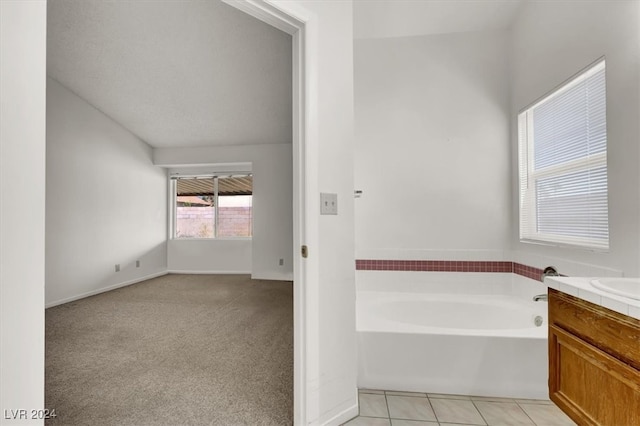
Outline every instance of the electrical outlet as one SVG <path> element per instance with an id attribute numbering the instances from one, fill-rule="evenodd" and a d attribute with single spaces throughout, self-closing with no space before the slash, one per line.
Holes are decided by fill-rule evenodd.
<path id="1" fill-rule="evenodd" d="M 338 213 L 337 198 L 337 194 L 333 193 L 321 193 L 321 215 L 337 215 Z"/>
<path id="2" fill-rule="evenodd" d="M 279 261 L 279 266 L 283 266 L 284 264 L 284 259 L 280 258 Z"/>
<path id="3" fill-rule="evenodd" d="M 136 268 L 139 268 L 140 266 L 140 260 L 136 260 Z"/>
<path id="4" fill-rule="evenodd" d="M 120 264 L 116 264 L 115 267 L 115 272 L 119 272 L 120 270 Z"/>

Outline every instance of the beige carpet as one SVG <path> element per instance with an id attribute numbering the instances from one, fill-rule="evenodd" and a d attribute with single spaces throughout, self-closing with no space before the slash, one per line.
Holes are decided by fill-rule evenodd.
<path id="1" fill-rule="evenodd" d="M 46 313 L 46 408 L 56 408 L 57 418 L 46 423 L 52 425 L 292 425 L 293 351 L 293 303 L 291 282 L 253 280 L 243 275 L 168 275 L 49 309 Z"/>

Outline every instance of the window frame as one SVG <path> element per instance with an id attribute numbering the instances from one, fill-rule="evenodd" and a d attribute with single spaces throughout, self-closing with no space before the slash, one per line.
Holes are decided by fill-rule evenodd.
<path id="1" fill-rule="evenodd" d="M 253 198 L 254 194 L 252 182 L 251 194 L 252 202 L 252 212 L 250 222 L 251 236 L 218 236 L 219 226 L 219 212 L 218 214 L 219 204 L 218 199 L 219 195 L 218 186 L 219 178 L 223 178 L 245 176 L 249 176 L 253 177 L 253 173 L 250 171 L 224 172 L 183 174 L 179 173 L 173 173 L 169 175 L 169 196 L 170 203 L 169 207 L 170 215 L 170 220 L 169 239 L 178 241 L 205 240 L 209 241 L 216 240 L 220 241 L 227 240 L 251 240 L 253 237 L 253 221 L 254 217 L 253 210 Z M 176 235 L 177 227 L 177 183 L 179 179 L 189 179 L 200 178 L 205 179 L 209 178 L 213 179 L 214 185 L 214 237 L 187 237 L 181 238 Z"/>
<path id="2" fill-rule="evenodd" d="M 535 159 L 535 142 L 533 134 L 533 110 L 537 107 L 569 90 L 602 70 L 605 70 L 605 109 L 606 107 L 606 59 L 602 57 L 573 76 L 538 100 L 519 111 L 516 119 L 518 144 L 519 198 L 519 242 L 551 246 L 575 248 L 598 252 L 608 252 L 610 247 L 609 204 L 608 200 L 609 196 L 608 179 L 609 171 L 607 163 L 608 147 L 608 141 L 606 138 L 604 151 L 568 160 L 558 164 L 553 164 L 536 170 L 534 163 Z M 606 201 L 607 237 L 605 242 L 603 238 L 592 238 L 581 236 L 569 236 L 561 234 L 540 232 L 538 228 L 537 206 L 538 206 L 536 185 L 541 179 L 564 176 L 569 173 L 575 173 L 594 170 L 605 167 L 607 178 Z"/>

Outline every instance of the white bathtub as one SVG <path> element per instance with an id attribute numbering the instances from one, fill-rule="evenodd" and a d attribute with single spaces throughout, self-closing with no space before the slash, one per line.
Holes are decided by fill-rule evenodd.
<path id="1" fill-rule="evenodd" d="M 542 284 L 523 281 L 508 274 L 462 274 L 446 275 L 420 272 L 358 271 L 357 322 L 359 359 L 358 386 L 363 388 L 519 398 L 548 398 L 547 383 L 547 341 L 546 302 L 531 302 L 531 293 L 547 291 Z M 544 320 L 540 327 L 533 323 L 538 316 Z M 385 291 L 384 278 L 388 279 L 387 289 L 395 291 Z M 489 275 L 494 275 L 496 282 L 491 283 Z"/>

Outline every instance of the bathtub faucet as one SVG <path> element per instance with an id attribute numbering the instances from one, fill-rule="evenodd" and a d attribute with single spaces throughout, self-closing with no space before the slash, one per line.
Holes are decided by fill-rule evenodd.
<path id="1" fill-rule="evenodd" d="M 541 294 L 533 297 L 533 301 L 548 301 L 548 295 L 546 294 Z"/>
<path id="2" fill-rule="evenodd" d="M 544 281 L 545 277 L 550 276 L 559 276 L 561 275 L 557 272 L 557 268 L 556 268 L 552 266 L 547 266 L 543 271 L 542 275 L 541 276 L 541 281 L 545 282 Z"/>

